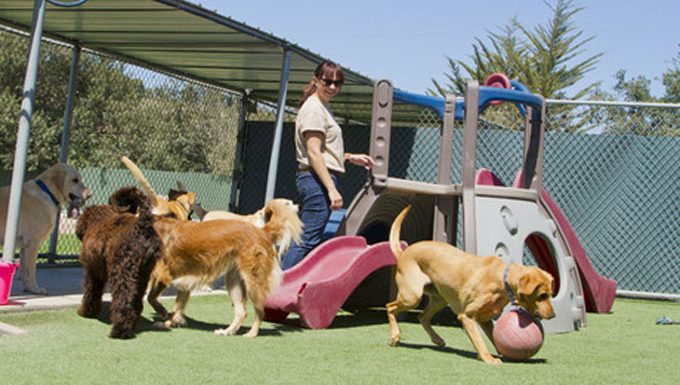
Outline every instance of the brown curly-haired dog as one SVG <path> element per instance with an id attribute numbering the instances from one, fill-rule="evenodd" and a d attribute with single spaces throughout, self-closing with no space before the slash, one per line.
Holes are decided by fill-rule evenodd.
<path id="1" fill-rule="evenodd" d="M 110 307 L 110 317 L 112 328 L 109 336 L 113 338 L 134 338 L 134 330 L 143 308 L 143 299 L 150 275 L 157 261 L 162 255 L 162 243 L 153 226 L 154 218 L 151 212 L 151 203 L 147 196 L 135 187 L 123 187 L 109 197 L 109 205 L 88 206 L 78 220 L 76 228 L 76 234 L 82 242 L 80 261 L 85 270 L 83 284 L 84 292 L 78 314 L 90 318 L 97 317 L 100 312 L 105 284 L 109 283 L 112 300 Z"/>

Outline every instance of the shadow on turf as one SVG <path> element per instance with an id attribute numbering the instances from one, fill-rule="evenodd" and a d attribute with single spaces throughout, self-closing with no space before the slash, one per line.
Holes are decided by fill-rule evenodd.
<path id="1" fill-rule="evenodd" d="M 359 309 L 350 314 L 339 314 L 328 329 L 339 329 L 381 324 L 387 324 L 385 309 Z M 281 324 L 271 323 L 263 325 L 259 332 L 259 336 L 280 336 L 285 333 L 300 332 L 306 330 L 302 325 L 299 318 L 290 318 Z M 472 359 L 477 359 L 477 354 L 473 351 L 459 349 L 447 346 L 440 347 L 435 345 L 408 343 L 401 341 L 396 348 L 404 348 L 416 350 L 428 349 L 440 352 L 453 354 Z M 168 328 L 160 328 L 155 324 L 162 319 L 156 313 L 153 320 L 141 316 L 135 329 L 136 334 L 149 331 L 156 332 L 168 332 L 173 330 Z M 226 327 L 229 320 L 225 320 L 225 323 L 210 323 L 201 321 L 185 316 L 188 325 L 181 327 L 188 329 L 201 330 L 209 332 Z M 434 317 L 432 323 L 433 325 L 461 327 L 454 313 L 447 308 Z M 420 323 L 417 319 L 419 312 L 407 312 L 399 314 L 399 323 Z M 98 320 L 103 323 L 110 325 L 109 307 L 111 302 L 104 302 Z M 503 359 L 505 363 L 540 364 L 546 363 L 546 359 L 538 358 L 534 358 L 522 361 Z M 249 325 L 240 328 L 236 335 L 245 334 L 249 329 Z"/>
<path id="2" fill-rule="evenodd" d="M 144 332 L 171 332 L 174 328 L 169 328 L 159 325 L 162 320 L 160 316 L 154 313 L 152 320 L 141 315 L 135 328 L 135 336 Z M 225 319 L 225 323 L 217 323 L 205 322 L 194 319 L 185 315 L 187 323 L 182 329 L 203 330 L 211 333 L 215 330 L 225 328 L 230 321 Z M 298 327 L 285 325 L 274 325 L 274 329 L 265 326 L 260 329 L 259 336 L 275 336 L 290 332 L 300 332 L 303 330 Z M 97 319 L 104 324 L 111 325 L 110 318 L 110 302 L 106 301 L 102 303 L 102 309 Z M 237 335 L 246 333 L 249 329 L 251 325 L 246 325 L 237 332 Z"/>
<path id="3" fill-rule="evenodd" d="M 191 318 L 185 315 L 186 325 L 181 327 L 183 329 L 187 329 L 200 330 L 212 333 L 214 330 L 226 328 L 231 320 L 226 318 L 224 323 L 219 323 L 205 322 Z M 259 336 L 278 336 L 288 332 L 300 332 L 301 330 L 293 326 L 274 324 L 274 330 L 265 324 L 259 330 Z M 244 334 L 249 330 L 251 325 L 248 324 L 241 327 L 236 335 Z M 156 318 L 154 322 L 160 321 L 160 318 Z M 156 330 L 156 326 L 152 326 L 152 329 Z M 163 329 L 166 330 L 173 330 L 171 329 Z"/>
<path id="4" fill-rule="evenodd" d="M 148 319 L 141 315 L 135 328 L 135 335 L 131 338 L 135 338 L 137 334 L 148 331 L 163 332 L 169 331 L 169 329 L 160 329 L 154 326 L 154 320 Z M 110 316 L 110 301 L 103 301 L 101 310 L 97 318 L 101 322 L 110 326 L 111 325 Z"/>
<path id="5" fill-rule="evenodd" d="M 386 324 L 388 323 L 385 309 L 377 308 L 371 308 L 369 309 L 359 309 L 352 311 L 352 314 L 338 314 L 329 328 L 348 328 L 379 324 Z M 455 315 L 449 308 L 445 308 L 433 317 L 432 321 L 432 325 L 461 327 L 461 325 Z M 411 323 L 419 323 L 418 318 L 420 311 L 411 311 L 402 313 L 397 316 L 398 322 Z"/>
<path id="6" fill-rule="evenodd" d="M 473 351 L 464 350 L 446 346 L 440 347 L 440 346 L 425 344 L 418 344 L 399 342 L 396 348 L 405 348 L 419 350 L 427 349 L 447 353 L 455 354 L 466 358 L 477 359 L 477 353 Z M 520 361 L 518 360 L 511 360 L 501 357 L 501 358 L 504 363 L 541 364 L 548 362 L 544 359 L 540 358 L 534 358 Z M 493 356 L 499 357 L 497 354 Z"/>
<path id="7" fill-rule="evenodd" d="M 364 309 L 356 310 L 351 314 L 339 314 L 334 320 L 328 329 L 340 329 L 382 324 L 388 325 L 385 309 L 373 309 Z M 463 350 L 447 346 L 441 347 L 431 344 L 417 344 L 400 342 L 397 348 L 405 348 L 417 350 L 428 349 L 444 353 L 455 354 L 466 358 L 477 359 L 477 353 L 472 350 Z M 462 327 L 455 314 L 448 307 L 437 314 L 432 321 L 432 325 L 446 326 L 458 328 L 463 334 Z M 285 326 L 282 324 L 282 331 L 300 331 L 304 330 L 299 318 L 293 318 L 285 321 Z M 400 323 L 419 323 L 418 319 L 419 311 L 412 311 L 399 314 L 398 319 Z M 501 359 L 506 363 L 538 364 L 547 362 L 545 359 L 538 358 L 521 361 L 516 361 L 505 359 Z"/>

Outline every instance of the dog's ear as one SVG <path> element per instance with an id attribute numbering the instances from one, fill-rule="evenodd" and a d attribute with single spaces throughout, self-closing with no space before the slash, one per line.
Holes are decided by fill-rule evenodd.
<path id="1" fill-rule="evenodd" d="M 264 223 L 266 223 L 270 221 L 274 213 L 274 211 L 271 207 L 267 206 L 264 211 Z"/>
<path id="2" fill-rule="evenodd" d="M 168 193 L 168 200 L 177 200 L 177 198 L 186 193 L 185 191 L 181 191 L 173 189 L 170 189 Z"/>
<path id="3" fill-rule="evenodd" d="M 533 271 L 527 271 L 520 277 L 519 282 L 518 289 L 517 293 L 520 301 L 522 301 L 532 295 L 538 287 L 540 285 L 541 281 Z"/>
<path id="4" fill-rule="evenodd" d="M 183 184 L 181 181 L 176 181 L 178 190 L 185 191 L 185 192 L 189 191 Z"/>
<path id="5" fill-rule="evenodd" d="M 554 292 L 552 275 L 536 267 L 532 267 L 522 275 L 519 280 L 518 295 L 520 300 L 529 298 L 533 295 L 539 295 L 538 291 L 543 287 L 543 291 L 544 291 L 552 295 Z"/>

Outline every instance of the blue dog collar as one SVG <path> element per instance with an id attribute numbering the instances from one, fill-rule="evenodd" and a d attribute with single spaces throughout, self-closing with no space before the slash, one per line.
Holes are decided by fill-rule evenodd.
<path id="1" fill-rule="evenodd" d="M 38 179 L 34 180 L 39 187 L 39 188 L 49 196 L 51 200 L 55 205 L 55 206 L 59 207 L 60 203 L 56 198 L 54 195 L 44 183 L 44 182 Z"/>

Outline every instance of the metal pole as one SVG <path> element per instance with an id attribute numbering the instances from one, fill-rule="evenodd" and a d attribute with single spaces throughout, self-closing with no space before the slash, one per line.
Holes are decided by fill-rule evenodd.
<path id="1" fill-rule="evenodd" d="M 286 49 L 284 52 L 283 64 L 280 83 L 274 138 L 272 146 L 272 151 L 270 159 L 265 198 L 265 203 L 274 197 L 280 150 L 280 145 L 281 141 L 286 100 L 291 63 L 292 51 Z"/>
<path id="2" fill-rule="evenodd" d="M 229 210 L 232 212 L 237 212 L 240 200 L 240 191 L 243 175 L 243 159 L 246 142 L 246 130 L 248 107 L 250 100 L 249 95 L 251 91 L 247 89 L 241 96 L 240 111 L 239 110 L 238 124 L 237 143 L 232 172 L 232 182 L 229 206 Z"/>
<path id="3" fill-rule="evenodd" d="M 25 78 L 22 103 L 20 112 L 16 146 L 9 200 L 2 259 L 7 262 L 13 261 L 17 234 L 22 191 L 29 140 L 31 119 L 35 96 L 39 59 L 39 54 L 46 6 L 44 0 L 35 0 L 31 32 L 31 43 Z"/>
<path id="4" fill-rule="evenodd" d="M 81 49 L 79 46 L 74 46 L 72 50 L 72 59 L 70 67 L 67 94 L 64 116 L 64 125 L 61 140 L 60 156 L 59 161 L 63 163 L 67 163 L 69 150 L 71 125 L 72 125 L 72 117 L 75 89 L 77 85 L 78 67 Z M 53 264 L 56 254 L 60 217 L 60 213 L 58 213 L 50 240 L 48 252 L 48 262 Z"/>

